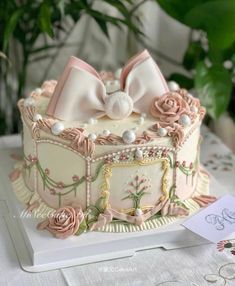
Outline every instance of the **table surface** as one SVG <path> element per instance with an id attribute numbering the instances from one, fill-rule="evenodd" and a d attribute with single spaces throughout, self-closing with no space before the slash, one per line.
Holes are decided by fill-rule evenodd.
<path id="1" fill-rule="evenodd" d="M 0 218 L 0 286 L 25 286 L 40 285 L 61 286 L 65 285 L 74 286 L 85 286 L 96 285 L 108 286 L 112 285 L 131 286 L 141 285 L 150 286 L 156 286 L 160 285 L 167 286 L 200 286 L 213 285 L 220 286 L 224 285 L 231 286 L 235 286 L 235 240 L 232 240 L 224 246 L 226 242 L 166 251 L 162 248 L 141 251 L 132 257 L 80 266 L 40 273 L 27 273 L 20 268 L 16 254 L 5 224 L 4 220 Z M 202 131 L 204 138 L 201 151 L 201 161 L 215 178 L 225 187 L 231 192 L 235 192 L 235 155 L 213 134 L 206 127 L 202 127 Z M 19 135 L 0 137 L 0 148 L 14 148 L 21 145 Z"/>

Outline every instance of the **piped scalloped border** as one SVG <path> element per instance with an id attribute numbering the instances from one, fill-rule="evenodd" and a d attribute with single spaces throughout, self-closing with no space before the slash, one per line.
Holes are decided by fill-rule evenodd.
<path id="1" fill-rule="evenodd" d="M 95 145 L 125 145 L 124 139 L 120 136 L 111 133 L 106 136 L 102 135 L 92 139 L 88 136 L 84 136 L 84 129 L 75 127 L 71 128 L 66 128 L 59 133 L 58 136 L 59 138 L 68 142 L 69 146 L 80 153 L 84 156 L 92 157 L 95 151 Z M 155 124 L 148 129 L 141 133 L 136 135 L 134 142 L 130 143 L 133 145 L 141 145 L 146 144 L 153 141 L 161 136 L 157 133 L 159 129 L 167 129 L 167 133 L 172 139 L 172 144 L 175 149 L 180 149 L 184 143 L 195 129 L 201 124 L 201 121 L 205 114 L 205 109 L 200 106 L 199 111 L 199 116 L 198 121 L 199 122 L 195 123 L 195 117 L 193 121 L 194 124 L 187 134 L 185 136 L 183 129 L 180 125 L 175 123 L 171 126 L 162 126 L 161 122 Z M 53 124 L 59 121 L 51 118 L 42 118 L 39 114 L 39 119 L 35 120 L 35 116 L 37 115 L 37 109 L 34 105 L 24 106 L 24 100 L 22 99 L 18 102 L 18 106 L 21 112 L 22 118 L 23 120 L 31 131 L 34 139 L 39 139 L 41 136 L 40 132 L 41 130 L 50 135 L 54 135 L 52 134 Z M 179 92 L 182 97 L 186 95 L 187 91 L 182 88 Z M 35 97 L 34 100 L 38 100 Z"/>

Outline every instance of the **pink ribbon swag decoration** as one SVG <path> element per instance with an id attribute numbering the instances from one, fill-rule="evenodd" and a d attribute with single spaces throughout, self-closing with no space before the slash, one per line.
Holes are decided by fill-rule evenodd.
<path id="1" fill-rule="evenodd" d="M 105 86 L 98 72 L 91 66 L 82 60 L 75 57 L 71 57 L 66 66 L 57 84 L 54 92 L 48 106 L 47 114 L 59 119 L 71 121 L 75 120 L 84 121 L 92 117 L 99 118 L 107 115 L 109 118 L 117 120 L 127 118 L 132 112 L 141 113 L 149 113 L 149 109 L 154 97 L 159 97 L 169 91 L 166 82 L 157 65 L 146 49 L 132 58 L 123 68 L 120 79 L 120 90 L 107 94 Z"/>

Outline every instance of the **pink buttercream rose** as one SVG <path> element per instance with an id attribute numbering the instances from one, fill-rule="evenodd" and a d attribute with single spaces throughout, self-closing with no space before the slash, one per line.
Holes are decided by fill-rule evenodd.
<path id="1" fill-rule="evenodd" d="M 197 109 L 200 105 L 200 102 L 198 98 L 196 98 L 189 93 L 188 92 L 186 89 L 180 89 L 177 91 L 188 104 L 190 107 L 193 106 L 197 107 Z"/>
<path id="2" fill-rule="evenodd" d="M 37 229 L 42 230 L 47 229 L 51 234 L 57 238 L 65 239 L 66 238 L 70 236 L 75 234 L 78 230 L 80 225 L 84 218 L 83 210 L 79 207 L 75 207 L 67 206 L 68 207 L 63 207 L 58 209 L 46 220 L 38 224 Z"/>
<path id="3" fill-rule="evenodd" d="M 188 103 L 183 99 L 181 95 L 176 92 L 168 92 L 162 96 L 154 99 L 150 108 L 151 115 L 157 118 L 161 121 L 163 122 L 172 123 L 178 121 L 181 115 L 186 113 L 186 114 L 190 112 L 190 109 Z"/>
<path id="4" fill-rule="evenodd" d="M 53 94 L 55 87 L 57 83 L 57 81 L 55 80 L 47 80 L 49 81 L 45 81 L 42 85 L 41 87 L 43 91 L 42 94 L 42 95 L 46 97 L 51 97 L 52 93 Z"/>
<path id="5" fill-rule="evenodd" d="M 184 132 L 182 127 L 177 124 L 176 123 L 174 128 L 170 133 L 171 138 L 172 136 L 172 141 L 174 146 L 177 147 L 181 145 L 183 141 L 184 137 Z"/>

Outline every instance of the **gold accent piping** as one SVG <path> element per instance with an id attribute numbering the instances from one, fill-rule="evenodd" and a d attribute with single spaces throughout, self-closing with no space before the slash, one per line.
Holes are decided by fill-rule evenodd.
<path id="1" fill-rule="evenodd" d="M 133 215 L 135 211 L 135 208 L 131 208 L 127 209 L 120 209 L 119 212 Z M 144 205 L 146 206 L 142 206 L 140 209 L 143 211 L 147 211 L 151 210 L 154 206 L 155 205 Z"/>
<path id="2" fill-rule="evenodd" d="M 161 188 L 162 196 L 160 197 L 160 201 L 162 201 L 165 199 L 169 198 L 169 195 L 167 190 L 168 184 L 168 178 L 167 178 L 169 170 L 169 160 L 166 158 L 161 158 L 151 159 L 147 158 L 139 161 L 136 160 L 132 162 L 120 162 L 116 163 L 106 164 L 103 167 L 103 177 L 104 181 L 101 186 L 101 196 L 104 200 L 104 208 L 110 208 L 109 202 L 110 192 L 110 179 L 112 176 L 112 169 L 116 167 L 127 167 L 142 166 L 146 166 L 154 164 L 159 162 L 162 163 L 163 175 L 161 181 Z M 131 211 L 132 211 L 132 209 L 128 209 L 122 212 Z"/>

